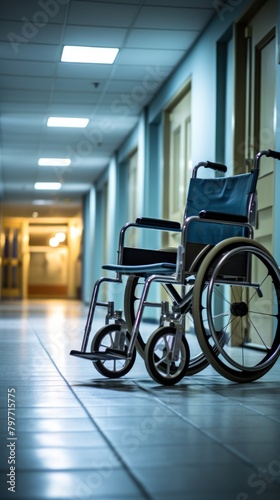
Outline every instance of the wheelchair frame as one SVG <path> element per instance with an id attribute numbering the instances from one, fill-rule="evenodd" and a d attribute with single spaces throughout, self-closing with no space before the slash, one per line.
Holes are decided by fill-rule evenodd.
<path id="1" fill-rule="evenodd" d="M 113 378 L 125 375 L 133 366 L 137 351 L 144 359 L 148 373 L 156 382 L 166 385 L 176 384 L 186 375 L 191 375 L 205 368 L 209 363 L 222 375 L 234 382 L 248 382 L 260 378 L 274 365 L 280 353 L 280 329 L 278 322 L 280 303 L 280 277 L 279 268 L 274 259 L 264 247 L 254 240 L 253 226 L 256 218 L 256 186 L 259 170 L 259 163 L 262 156 L 280 159 L 280 153 L 270 150 L 259 151 L 255 158 L 252 183 L 254 187 L 248 196 L 246 214 L 239 215 L 204 209 L 195 215 L 185 212 L 182 226 L 177 222 L 144 217 L 123 226 L 120 230 L 117 265 L 103 265 L 103 269 L 116 272 L 115 278 L 101 277 L 94 286 L 80 351 L 71 350 L 70 354 L 92 361 L 98 371 L 104 375 Z M 259 336 L 264 345 L 264 355 L 260 354 L 254 363 L 241 361 L 228 341 L 229 330 L 235 329 L 235 336 L 246 320 L 252 328 L 252 318 L 257 315 L 257 311 L 250 311 L 250 304 L 262 297 L 262 289 L 273 297 L 273 313 L 264 316 L 272 325 L 276 330 L 270 343 Z M 181 241 L 176 254 L 162 250 L 129 249 L 125 247 L 126 230 L 133 227 L 181 233 Z M 124 297 L 125 320 L 122 316 L 122 311 L 115 311 L 113 302 L 99 302 L 98 297 L 100 287 L 104 282 L 121 284 L 125 275 L 130 280 L 144 279 L 144 283 L 138 307 L 134 315 L 131 309 L 131 292 L 130 283 Z M 188 241 L 193 222 L 207 228 L 224 227 L 234 228 L 238 234 L 211 244 Z M 161 310 L 160 325 L 144 344 L 140 334 L 140 326 L 145 306 L 160 306 Z M 194 321 L 194 328 L 201 352 L 194 361 L 191 355 L 184 329 L 184 321 L 186 313 L 191 313 Z M 147 302 L 148 293 L 152 283 L 159 283 L 171 291 L 172 299 L 172 311 L 165 300 L 160 304 Z M 91 352 L 87 351 L 96 306 L 107 307 L 105 326 L 96 333 L 91 343 Z M 230 303 L 229 311 L 216 314 L 217 302 L 216 291 L 226 290 L 225 304 Z M 210 162 L 200 162 L 193 170 L 193 179 L 197 178 L 198 169 L 202 167 L 224 172 L 228 169 L 223 165 Z M 255 276 L 251 276 L 253 264 L 263 271 L 267 285 L 254 280 Z M 174 289 L 176 285 L 191 287 L 186 295 L 180 297 Z M 195 257 L 189 263 L 188 248 L 192 243 L 195 249 Z M 243 289 L 239 300 L 232 300 L 232 293 L 239 294 Z M 103 348 L 104 338 L 109 339 L 109 345 Z M 138 264 L 139 259 L 143 259 L 143 264 Z M 113 367 L 107 369 L 107 362 Z M 242 228 L 243 236 L 238 233 Z M 223 320 L 226 315 L 228 324 Z M 242 349 L 244 342 L 242 332 Z M 237 274 L 237 263 L 240 267 Z M 236 179 L 241 176 L 232 176 Z"/>

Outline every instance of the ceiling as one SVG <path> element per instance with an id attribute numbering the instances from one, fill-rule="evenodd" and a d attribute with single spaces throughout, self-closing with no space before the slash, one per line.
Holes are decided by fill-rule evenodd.
<path id="1" fill-rule="evenodd" d="M 1 0 L 0 21 L 0 200 L 2 196 L 2 212 L 6 215 L 31 217 L 34 211 L 41 216 L 73 216 L 79 210 L 81 198 L 98 178 L 114 153 L 119 147 L 136 124 L 142 109 L 153 97 L 181 60 L 216 13 L 212 0 L 104 0 L 100 1 L 66 0 Z M 69 63 L 59 61 L 64 44 L 120 48 L 117 58 L 113 65 L 103 64 Z M 49 116 L 85 117 L 90 119 L 87 129 L 51 128 L 46 125 Z M 37 166 L 39 157 L 72 158 L 70 167 L 47 167 Z M 34 191 L 35 181 L 60 181 L 62 185 L 61 191 Z"/>

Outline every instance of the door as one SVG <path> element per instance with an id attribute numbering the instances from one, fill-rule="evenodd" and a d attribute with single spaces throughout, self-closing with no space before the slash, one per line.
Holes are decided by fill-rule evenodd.
<path id="1" fill-rule="evenodd" d="M 275 21 L 277 17 L 277 0 L 269 0 L 239 30 L 239 37 L 244 26 L 243 34 L 244 38 L 243 42 L 239 40 L 239 48 L 242 43 L 246 44 L 246 54 L 243 78 L 245 99 L 244 114 L 244 142 L 235 143 L 236 149 L 236 159 L 242 149 L 244 153 L 244 163 L 248 172 L 252 168 L 255 155 L 260 150 L 275 148 L 275 129 L 276 111 L 275 94 L 276 72 L 276 32 Z M 258 196 L 258 203 L 257 222 L 255 230 L 255 239 L 266 247 L 269 252 L 273 255 L 274 197 L 274 160 L 270 158 L 264 158 L 260 164 L 260 174 L 257 188 Z M 250 345 L 259 345 L 259 338 L 248 324 L 248 341 Z M 264 322 L 263 326 L 267 334 L 267 342 L 271 342 L 271 333 L 264 319 L 268 311 L 266 310 L 260 320 Z M 253 271 L 253 277 L 257 282 L 261 281 L 260 272 L 257 266 Z M 236 81 L 236 90 L 240 92 L 240 75 L 237 71 L 239 81 Z M 242 114 L 240 110 L 242 106 L 237 99 L 238 114 L 240 118 Z M 266 306 L 272 313 L 272 302 Z M 240 173 L 240 163 L 238 168 L 235 173 Z"/>
<path id="2" fill-rule="evenodd" d="M 189 85 L 182 98 L 169 108 L 166 118 L 167 124 L 167 131 L 166 135 L 169 147 L 166 150 L 166 163 L 164 179 L 165 184 L 164 189 L 164 217 L 170 220 L 182 222 L 182 219 L 185 207 L 187 189 L 190 176 L 189 172 L 190 168 L 191 148 L 191 91 Z M 167 246 L 177 246 L 181 237 L 175 233 L 168 236 Z"/>
<path id="3" fill-rule="evenodd" d="M 165 145 L 164 156 L 165 160 L 164 177 L 164 195 L 163 214 L 164 218 L 170 220 L 182 223 L 185 207 L 189 180 L 192 174 L 191 169 L 191 84 L 188 82 L 180 95 L 175 98 L 166 111 L 165 116 L 165 134 L 164 141 Z M 162 243 L 162 247 L 174 248 L 177 249 L 181 239 L 181 233 L 171 232 L 163 233 Z M 186 316 L 184 325 L 185 331 L 193 330 L 193 324 L 191 319 Z M 176 289 L 183 297 L 187 292 L 187 288 L 177 285 Z M 160 300 L 170 300 L 170 297 L 161 289 Z"/>
<path id="4" fill-rule="evenodd" d="M 137 172 L 138 158 L 138 153 L 136 149 L 130 156 L 127 167 L 127 175 L 128 197 L 128 206 L 127 204 L 128 219 L 126 219 L 130 222 L 134 222 L 139 214 L 137 213 L 138 207 L 138 189 L 137 178 L 138 170 Z M 127 233 L 127 246 L 136 247 L 138 246 L 138 233 L 136 228 L 131 228 Z"/>
<path id="5" fill-rule="evenodd" d="M 275 141 L 275 120 L 276 116 L 275 93 L 276 71 L 276 35 L 275 20 L 277 16 L 277 0 L 269 0 L 247 23 L 244 28 L 244 35 L 246 47 L 246 72 L 244 76 L 245 82 L 245 108 L 244 153 L 247 170 L 252 168 L 255 154 L 261 149 L 274 149 Z M 272 254 L 273 250 L 274 186 L 274 159 L 264 159 L 260 166 L 260 174 L 258 184 L 258 222 L 255 232 L 255 239 L 262 243 Z M 240 89 L 240 80 L 236 85 L 237 93 Z M 239 164 L 235 173 L 241 173 Z"/>
<path id="6" fill-rule="evenodd" d="M 42 223 L 33 223 L 29 222 L 29 255 L 28 284 L 27 288 L 28 292 L 28 298 L 67 298 L 67 284 L 70 278 L 69 268 L 68 229 L 68 224 Z"/>
<path id="7" fill-rule="evenodd" d="M 2 266 L 0 270 L 2 274 L 0 277 L 0 297 L 7 298 L 18 298 L 22 297 L 22 267 L 23 253 L 22 249 L 23 241 L 23 224 L 19 221 L 9 219 L 3 220 L 3 231 L 1 237 L 2 249 L 0 245 L 0 264 L 2 258 Z"/>

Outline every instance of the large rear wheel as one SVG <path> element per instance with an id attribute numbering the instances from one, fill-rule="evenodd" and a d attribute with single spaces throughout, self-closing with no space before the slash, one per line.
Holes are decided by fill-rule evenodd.
<path id="1" fill-rule="evenodd" d="M 280 333 L 279 318 L 280 296 L 280 278 L 279 269 L 273 258 L 263 246 L 252 240 L 245 238 L 231 238 L 214 247 L 204 260 L 198 272 L 193 295 L 193 307 L 194 321 L 199 342 L 204 353 L 209 362 L 221 375 L 234 382 L 250 382 L 260 378 L 271 369 L 279 356 L 280 348 Z"/>

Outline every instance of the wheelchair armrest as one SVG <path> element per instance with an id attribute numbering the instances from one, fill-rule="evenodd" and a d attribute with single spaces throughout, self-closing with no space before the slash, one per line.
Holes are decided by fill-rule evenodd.
<path id="1" fill-rule="evenodd" d="M 162 219 L 158 219 L 146 217 L 138 217 L 135 222 L 138 225 L 149 227 L 170 230 L 170 229 L 177 230 L 181 230 L 181 226 L 179 222 L 175 221 L 166 220 Z"/>
<path id="2" fill-rule="evenodd" d="M 202 210 L 202 211 L 199 212 L 199 216 L 200 218 L 216 220 L 218 221 L 231 222 L 244 223 L 244 224 L 249 222 L 247 217 L 242 215 L 238 215 L 225 213 Z"/>

